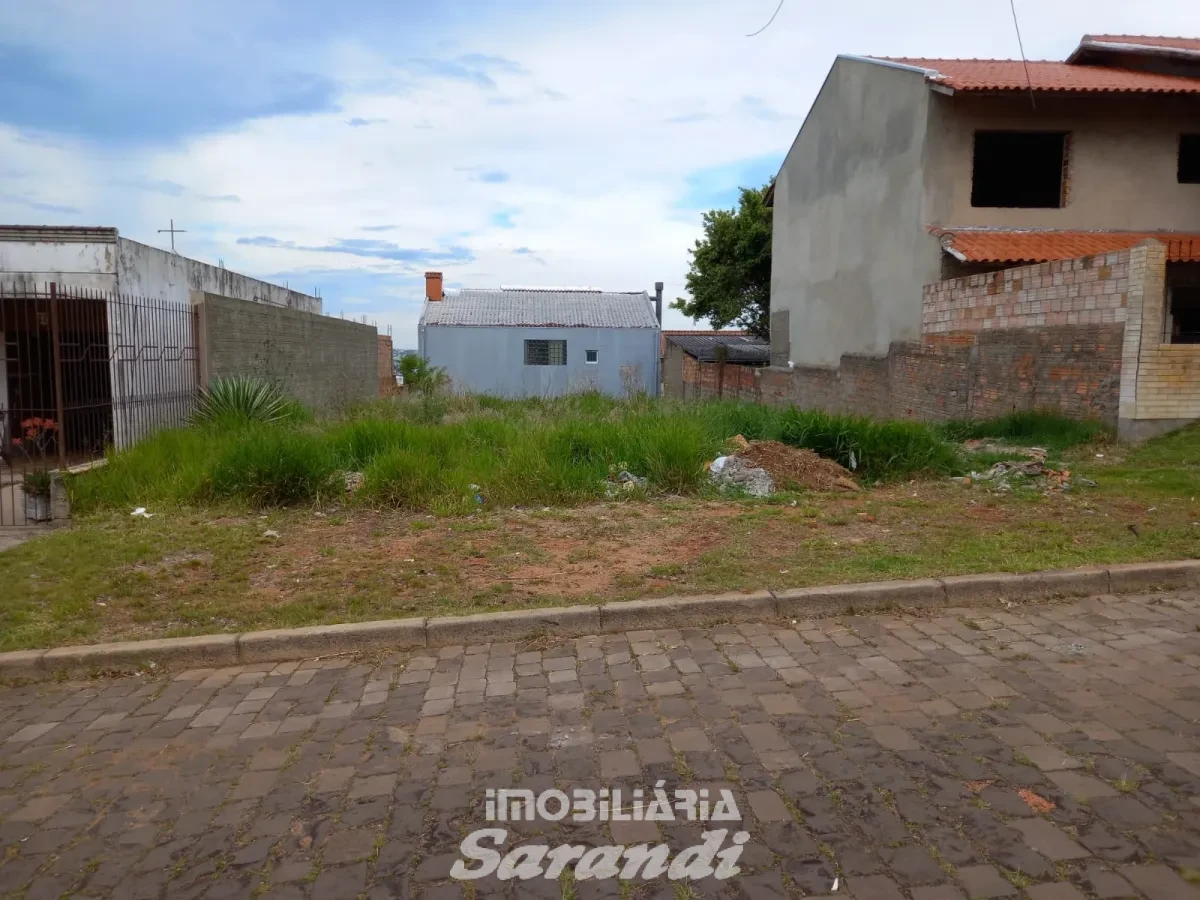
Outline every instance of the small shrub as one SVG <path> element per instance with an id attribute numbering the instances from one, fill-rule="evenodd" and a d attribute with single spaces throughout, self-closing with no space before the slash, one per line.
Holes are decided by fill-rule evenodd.
<path id="1" fill-rule="evenodd" d="M 50 472 L 46 470 L 36 470 L 28 472 L 24 475 L 21 483 L 23 491 L 26 495 L 37 497 L 49 497 L 51 493 L 52 478 Z"/>
<path id="2" fill-rule="evenodd" d="M 248 376 L 233 376 L 219 379 L 199 392 L 192 418 L 194 423 L 207 426 L 230 427 L 252 422 L 276 424 L 292 421 L 307 416 L 299 402 L 287 399 L 276 386 L 264 380 Z"/>

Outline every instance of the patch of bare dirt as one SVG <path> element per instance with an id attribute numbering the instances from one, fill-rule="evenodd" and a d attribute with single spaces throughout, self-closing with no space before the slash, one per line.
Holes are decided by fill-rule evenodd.
<path id="1" fill-rule="evenodd" d="M 194 552 L 186 551 L 167 554 L 156 562 L 147 564 L 139 564 L 132 567 L 134 571 L 144 572 L 150 575 L 160 575 L 172 570 L 180 572 L 209 568 L 214 560 L 211 552 Z"/>
<path id="2" fill-rule="evenodd" d="M 859 491 L 860 487 L 853 479 L 849 471 L 836 462 L 820 456 L 811 450 L 789 446 L 776 441 L 750 441 L 746 448 L 736 451 L 738 456 L 755 466 L 766 470 L 776 485 L 794 484 L 799 487 L 815 491 Z"/>

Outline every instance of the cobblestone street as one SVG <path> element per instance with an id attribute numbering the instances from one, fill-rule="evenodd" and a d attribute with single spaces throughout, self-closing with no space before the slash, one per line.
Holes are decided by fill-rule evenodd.
<path id="1" fill-rule="evenodd" d="M 944 612 L 934 617 L 891 615 L 631 633 L 526 645 L 490 644 L 359 659 L 344 658 L 0 689 L 0 893 L 37 900 L 62 897 L 185 898 L 594 897 L 850 897 L 866 900 L 1200 898 L 1200 604 L 1194 594 L 1176 594 Z M 483 827 L 486 789 L 652 788 L 660 779 L 671 789 L 732 789 L 750 837 L 733 878 L 693 882 L 556 879 L 451 881 L 448 874 L 466 834 Z M 508 844 L 628 845 L 666 841 L 674 853 L 700 843 L 705 824 L 684 819 L 664 822 L 511 822 Z"/>

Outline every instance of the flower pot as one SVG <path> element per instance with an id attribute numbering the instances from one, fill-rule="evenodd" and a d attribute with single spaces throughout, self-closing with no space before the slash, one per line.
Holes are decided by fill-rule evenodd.
<path id="1" fill-rule="evenodd" d="M 52 520 L 51 499 L 48 495 L 24 493 L 25 519 L 30 522 L 46 522 Z"/>

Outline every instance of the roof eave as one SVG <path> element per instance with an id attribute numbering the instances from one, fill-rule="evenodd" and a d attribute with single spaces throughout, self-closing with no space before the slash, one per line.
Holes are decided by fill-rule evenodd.
<path id="1" fill-rule="evenodd" d="M 1200 51 L 1185 48 L 1122 42 L 1097 41 L 1086 36 L 1067 59 L 1066 63 L 1076 65 L 1087 64 L 1082 60 L 1089 53 L 1133 53 L 1139 55 L 1156 57 L 1181 61 L 1200 62 Z"/>

